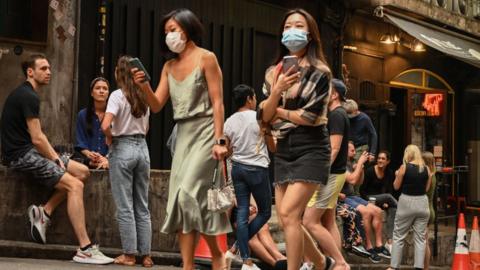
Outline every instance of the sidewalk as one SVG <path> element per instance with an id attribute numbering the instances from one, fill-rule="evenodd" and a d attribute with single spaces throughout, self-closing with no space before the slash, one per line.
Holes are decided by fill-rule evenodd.
<path id="1" fill-rule="evenodd" d="M 0 257 L 0 269 L 17 270 L 62 270 L 66 269 L 77 270 L 84 270 L 88 269 L 95 270 L 95 269 L 108 270 L 119 269 L 119 266 L 115 265 L 103 265 L 99 266 L 95 265 L 80 264 L 69 261 L 55 260 L 30 259 L 18 258 Z M 182 269 L 178 267 L 166 266 L 157 266 L 157 265 L 149 269 L 156 270 L 175 270 Z M 128 267 L 128 269 L 146 269 L 139 265 L 134 267 Z"/>
<path id="2" fill-rule="evenodd" d="M 28 242 L 10 241 L 0 240 L 0 269 L 24 270 L 31 269 L 39 270 L 76 269 L 120 269 L 114 265 L 104 266 L 96 266 L 73 263 L 71 259 L 75 252 L 77 246 L 59 245 L 44 245 Z M 157 266 L 152 269 L 162 269 L 169 270 L 180 269 L 181 258 L 179 253 L 156 252 L 152 252 L 152 258 Z M 360 263 L 351 265 L 352 270 L 382 270 L 388 268 L 387 264 Z M 120 249 L 112 248 L 102 248 L 102 251 L 109 256 L 117 256 L 122 253 Z M 432 266 L 431 270 L 446 270 L 451 267 L 438 267 Z M 211 269 L 207 264 L 196 269 L 203 270 Z M 232 269 L 237 270 L 241 268 L 237 266 L 232 266 Z M 132 267 L 127 267 L 130 269 L 137 269 Z M 146 269 L 139 266 L 138 269 Z M 405 267 L 401 269 L 412 269 Z M 268 270 L 268 268 L 261 269 Z"/>

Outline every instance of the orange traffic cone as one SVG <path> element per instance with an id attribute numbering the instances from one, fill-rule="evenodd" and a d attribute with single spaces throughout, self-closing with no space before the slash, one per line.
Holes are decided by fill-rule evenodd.
<path id="1" fill-rule="evenodd" d="M 451 270 L 470 270 L 470 261 L 466 233 L 465 222 L 463 212 L 459 216 L 458 228 L 455 249 L 452 266 Z"/>
<path id="2" fill-rule="evenodd" d="M 198 258 L 205 258 L 209 259 L 213 257 L 212 256 L 210 250 L 206 241 L 201 235 L 198 243 L 196 247 L 194 255 Z M 222 234 L 224 235 L 220 235 L 216 236 L 216 239 L 221 251 L 224 253 L 227 251 L 227 234 Z"/>
<path id="3" fill-rule="evenodd" d="M 469 254 L 471 261 L 471 269 L 474 270 L 480 270 L 480 239 L 477 216 L 475 216 L 473 222 L 470 240 L 469 250 Z"/>

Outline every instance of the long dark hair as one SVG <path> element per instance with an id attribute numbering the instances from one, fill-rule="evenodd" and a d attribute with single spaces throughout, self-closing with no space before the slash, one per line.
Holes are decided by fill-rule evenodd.
<path id="1" fill-rule="evenodd" d="M 110 86 L 108 80 L 102 77 L 98 77 L 94 79 L 91 81 L 89 91 L 90 94 L 87 107 L 86 114 L 86 123 L 87 133 L 89 136 L 93 136 L 93 120 L 95 115 L 96 115 L 95 111 L 94 100 L 91 94 L 97 82 L 102 81 L 106 83 L 108 88 L 110 89 Z"/>
<path id="2" fill-rule="evenodd" d="M 253 88 L 249 86 L 244 84 L 240 84 L 235 87 L 233 91 L 234 110 L 236 111 L 245 105 L 248 97 L 252 98 L 255 94 L 255 92 Z"/>
<path id="3" fill-rule="evenodd" d="M 187 38 L 187 42 L 191 39 L 195 44 L 200 45 L 202 36 L 204 31 L 203 25 L 198 18 L 193 12 L 188 9 L 182 8 L 171 11 L 162 18 L 160 32 L 160 49 L 163 54 L 168 59 L 174 58 L 179 55 L 171 51 L 166 44 L 165 37 L 166 39 L 166 35 L 164 31 L 165 25 L 169 19 L 174 19 L 183 30 Z"/>
<path id="4" fill-rule="evenodd" d="M 308 12 L 303 9 L 298 8 L 287 11 L 287 12 L 284 16 L 279 32 L 281 37 L 284 30 L 284 26 L 287 19 L 290 15 L 297 13 L 303 16 L 306 20 L 309 31 L 310 40 L 307 46 L 307 50 L 306 54 L 307 60 L 309 64 L 318 67 L 323 67 L 328 69 L 328 65 L 325 58 L 321 41 L 319 28 L 314 18 Z M 283 58 L 285 56 L 289 54 L 289 50 L 282 44 L 279 38 L 279 53 L 276 58 L 274 65 L 278 64 Z"/>
<path id="5" fill-rule="evenodd" d="M 380 150 L 377 156 L 377 157 L 381 154 L 383 153 L 386 157 L 386 158 L 389 162 L 391 159 L 391 155 L 389 151 L 385 150 Z"/>
<path id="6" fill-rule="evenodd" d="M 126 55 L 125 56 L 121 56 L 118 60 L 115 72 L 117 85 L 120 87 L 124 94 L 131 107 L 131 113 L 134 117 L 139 118 L 143 116 L 147 113 L 148 107 L 146 101 L 146 97 L 144 92 L 138 88 L 133 79 L 131 72 L 132 66 L 128 63 L 133 57 Z"/>

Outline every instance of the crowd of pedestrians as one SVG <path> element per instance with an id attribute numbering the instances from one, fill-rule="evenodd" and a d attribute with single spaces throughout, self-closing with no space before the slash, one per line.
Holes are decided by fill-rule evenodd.
<path id="1" fill-rule="evenodd" d="M 286 13 L 280 26 L 279 52 L 273 64 L 266 70 L 263 88 L 264 100 L 257 105 L 257 97 L 252 87 L 242 84 L 233 89 L 234 114 L 224 121 L 222 71 L 214 54 L 199 46 L 203 28 L 199 19 L 188 9 L 177 9 L 163 17 L 162 26 L 161 50 L 166 59 L 156 91 L 152 90 L 148 74 L 131 63 L 135 60 L 129 55 L 119 57 L 115 70 L 117 90 L 110 92 L 109 81 L 100 77 L 91 81 L 89 106 L 79 112 L 76 127 L 76 152 L 71 159 L 55 152 L 41 128 L 39 112 L 40 102 L 38 91 L 50 82 L 50 63 L 44 55 L 32 55 L 22 66 L 27 80 L 10 94 L 3 108 L 1 123 L 2 162 L 10 168 L 30 174 L 35 181 L 55 191 L 50 199 L 41 206 L 32 205 L 27 210 L 34 241 L 47 244 L 46 232 L 52 213 L 61 202 L 66 199 L 68 216 L 80 246 L 73 259 L 79 263 L 135 265 L 138 255 L 144 267 L 152 267 L 151 250 L 152 228 L 148 202 L 150 167 L 149 152 L 145 138 L 149 128 L 149 115 L 161 111 L 169 99 L 172 103 L 175 131 L 170 147 L 173 157 L 165 219 L 161 227 L 163 233 L 177 233 L 184 269 L 193 270 L 195 244 L 200 234 L 206 240 L 212 255 L 212 270 L 229 269 L 233 260 L 241 261 L 243 270 L 260 269 L 254 262 L 252 252 L 268 264 L 278 269 L 351 269 L 342 254 L 342 248 L 378 263 L 384 258 L 391 259 L 391 269 L 399 269 L 406 234 L 413 228 L 415 248 L 415 268 L 428 268 L 429 254 L 427 225 L 433 214 L 432 195 L 435 183 L 432 153 L 422 153 L 418 147 L 410 145 L 405 149 L 403 164 L 395 173 L 389 167 L 391 154 L 384 150 L 377 152 L 377 133 L 368 115 L 360 111 L 356 102 L 347 98 L 347 87 L 342 80 L 333 78 L 323 54 L 319 28 L 314 18 L 303 9 L 293 9 Z M 89 168 L 108 169 L 123 253 L 115 259 L 103 255 L 87 235 L 82 191 L 89 174 Z M 226 212 L 209 211 L 206 195 L 216 171 L 227 157 L 231 163 L 231 174 L 235 195 L 235 209 L 229 218 Z M 269 232 L 268 222 L 272 208 L 272 188 L 268 170 L 272 165 L 274 173 L 273 186 L 276 209 L 286 242 L 286 255 L 278 250 Z M 236 231 L 236 241 L 224 255 L 219 247 L 215 236 L 231 232 L 233 227 Z M 383 242 L 383 212 L 387 212 L 387 239 Z M 337 225 L 337 216 L 343 221 L 343 238 Z M 270 164 L 271 154 L 275 161 Z"/>

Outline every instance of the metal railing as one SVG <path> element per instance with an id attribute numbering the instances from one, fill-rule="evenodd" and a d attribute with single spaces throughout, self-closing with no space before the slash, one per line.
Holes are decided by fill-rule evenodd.
<path id="1" fill-rule="evenodd" d="M 443 8 L 454 13 L 475 19 L 480 20 L 480 0 L 422 0 L 435 6 Z"/>

